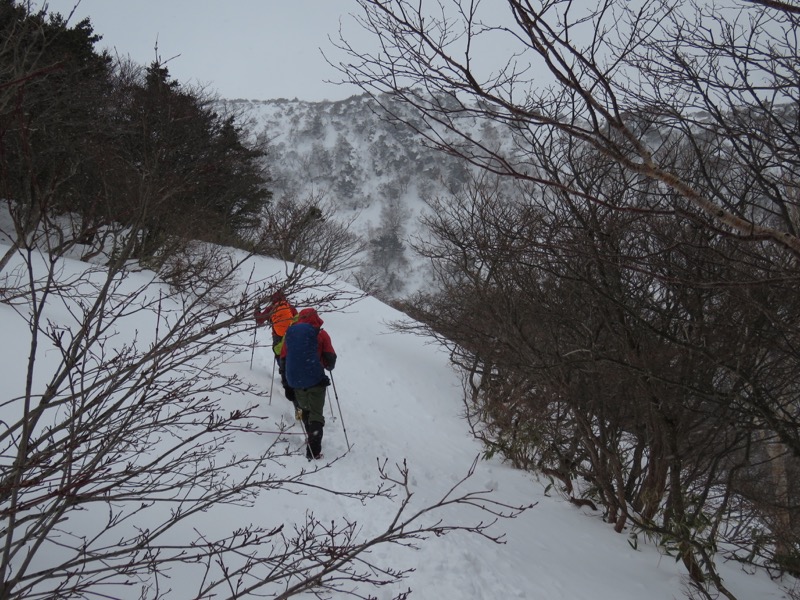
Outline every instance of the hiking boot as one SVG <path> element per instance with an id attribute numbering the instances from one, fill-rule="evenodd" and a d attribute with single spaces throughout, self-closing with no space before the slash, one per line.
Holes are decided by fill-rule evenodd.
<path id="1" fill-rule="evenodd" d="M 319 460 L 323 458 L 323 454 L 321 452 L 315 456 L 312 455 L 311 451 L 307 447 L 306 452 L 306 457 L 309 461 L 314 460 Z"/>
<path id="2" fill-rule="evenodd" d="M 313 455 L 314 458 L 318 458 L 321 454 L 322 448 L 321 441 L 322 443 L 324 424 L 318 421 L 311 421 L 306 425 L 307 440 L 307 444 L 309 455 Z"/>

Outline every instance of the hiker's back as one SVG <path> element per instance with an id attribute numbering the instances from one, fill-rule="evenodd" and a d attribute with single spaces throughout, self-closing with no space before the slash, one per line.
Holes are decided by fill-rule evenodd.
<path id="1" fill-rule="evenodd" d="M 275 307 L 271 315 L 271 321 L 274 335 L 278 337 L 283 337 L 296 316 L 297 312 L 286 300 L 281 300 Z"/>
<path id="2" fill-rule="evenodd" d="M 319 352 L 318 336 L 319 330 L 309 323 L 298 322 L 292 325 L 287 329 L 284 339 L 284 343 L 286 350 L 286 357 L 285 370 L 287 381 L 291 387 L 304 389 L 318 385 L 325 379 L 325 375 Z"/>

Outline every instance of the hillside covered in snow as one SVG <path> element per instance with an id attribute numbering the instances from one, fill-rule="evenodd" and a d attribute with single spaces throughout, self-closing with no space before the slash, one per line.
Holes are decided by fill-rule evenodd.
<path id="1" fill-rule="evenodd" d="M 249 130 L 269 146 L 267 163 L 272 180 L 270 188 L 276 198 L 313 199 L 331 206 L 337 218 L 343 221 L 353 220 L 352 230 L 369 244 L 360 270 L 376 274 L 381 283 L 379 296 L 389 299 L 402 298 L 428 286 L 425 276 L 426 265 L 412 248 L 413 241 L 421 232 L 418 218 L 426 208 L 424 200 L 458 192 L 469 180 L 469 168 L 463 161 L 426 146 L 410 127 L 387 117 L 386 111 L 365 94 L 336 102 L 310 102 L 283 99 L 260 101 L 235 100 L 226 102 L 228 110 L 240 113 Z M 413 124 L 414 117 L 407 107 L 389 98 L 380 101 Z M 494 124 L 476 124 L 476 133 L 483 139 L 497 141 L 498 135 Z"/>

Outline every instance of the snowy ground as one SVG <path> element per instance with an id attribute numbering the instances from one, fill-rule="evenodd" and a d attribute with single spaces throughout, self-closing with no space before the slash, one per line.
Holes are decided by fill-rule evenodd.
<path id="1" fill-rule="evenodd" d="M 474 600 L 519 598 L 549 600 L 670 600 L 684 596 L 684 573 L 671 557 L 661 557 L 653 546 L 633 550 L 625 535 L 618 535 L 591 509 L 579 509 L 558 497 L 544 496 L 545 485 L 533 476 L 513 469 L 496 459 L 480 462 L 465 488 L 494 490 L 496 499 L 511 505 L 537 504 L 515 520 L 498 522 L 495 533 L 505 533 L 505 544 L 497 545 L 476 536 L 457 534 L 434 540 L 416 552 L 397 552 L 396 563 L 417 568 L 406 584 L 415 591 L 412 597 Z M 323 480 L 346 488 L 367 487 L 377 480 L 377 460 L 388 459 L 391 463 L 406 460 L 412 473 L 416 503 L 422 505 L 435 502 L 466 474 L 482 447 L 470 435 L 463 413 L 460 378 L 450 367 L 445 352 L 418 337 L 390 332 L 386 324 L 404 315 L 369 297 L 345 312 L 321 313 L 339 358 L 333 374 L 352 451 L 348 453 L 341 421 L 327 422 L 323 447 L 326 457 L 345 456 L 323 475 Z M 785 597 L 766 577 L 746 576 L 737 565 L 720 565 L 726 583 L 739 599 L 775 599 Z M 267 334 L 264 330 L 251 378 L 267 389 L 273 372 Z M 276 380 L 272 404 L 263 400 L 259 410 L 276 419 L 291 419 L 290 404 L 283 398 Z M 358 517 L 376 525 L 387 522 L 385 508 L 376 504 L 373 514 L 360 513 Z M 292 508 L 265 498 L 268 512 L 284 513 Z M 299 504 L 314 507 L 315 499 L 311 496 Z M 298 458 L 296 468 L 303 467 L 304 458 Z"/>
<path id="2" fill-rule="evenodd" d="M 511 469 L 497 459 L 478 462 L 474 475 L 464 485 L 463 491 L 492 490 L 494 499 L 509 505 L 536 505 L 514 520 L 500 520 L 491 532 L 506 537 L 501 546 L 480 537 L 459 532 L 427 541 L 418 551 L 396 546 L 379 546 L 373 554 L 397 567 L 412 567 L 416 570 L 397 587 L 377 589 L 377 598 L 388 599 L 410 587 L 413 598 L 475 600 L 520 598 L 542 600 L 672 600 L 685 596 L 684 572 L 680 566 L 640 540 L 636 551 L 591 509 L 579 509 L 556 496 L 545 496 L 545 483 L 530 474 Z M 390 465 L 407 461 L 414 495 L 411 508 L 432 505 L 464 477 L 481 451 L 462 418 L 461 383 L 442 350 L 419 337 L 392 333 L 385 323 L 402 318 L 401 314 L 369 297 L 340 312 L 321 311 L 339 358 L 333 374 L 343 418 L 326 406 L 327 423 L 323 445 L 325 459 L 336 463 L 317 472 L 311 480 L 322 487 L 350 490 L 373 488 L 379 484 L 378 463 L 386 459 Z M 382 499 L 365 504 L 309 489 L 303 496 L 281 493 L 263 494 L 252 509 L 220 507 L 207 513 L 199 526 L 211 530 L 243 520 L 267 526 L 300 521 L 307 510 L 322 520 L 345 517 L 358 520 L 366 533 L 383 531 L 398 505 Z M 294 422 L 290 403 L 285 399 L 273 368 L 268 330 L 262 329 L 251 370 L 247 353 L 232 358 L 227 367 L 236 370 L 263 389 L 263 397 L 233 397 L 225 400 L 232 408 L 258 402 L 257 412 L 275 422 Z M 719 565 L 727 587 L 741 600 L 774 600 L 787 597 L 765 575 L 747 576 L 736 564 Z M 0 350 L 0 377 L 7 383 L 14 381 L 22 357 L 7 336 Z M 277 443 L 298 452 L 273 468 L 291 473 L 311 467 L 302 454 L 299 434 Z M 4 331 L 24 334 L 18 314 L 0 305 L 0 324 Z M 469 523 L 480 517 L 473 509 L 461 507 L 439 515 L 450 522 Z M 275 439 L 246 437 L 236 451 L 255 452 Z M 257 259 L 256 276 L 283 271 L 283 265 L 271 260 Z M 347 452 L 344 425 L 353 450 Z M 180 581 L 172 581 L 173 589 L 181 590 Z M 303 298 L 292 298 L 303 309 Z M 253 337 L 241 340 L 248 346 Z"/>

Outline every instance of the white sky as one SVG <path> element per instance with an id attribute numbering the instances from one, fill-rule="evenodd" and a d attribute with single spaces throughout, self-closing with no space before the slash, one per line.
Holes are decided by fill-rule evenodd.
<path id="1" fill-rule="evenodd" d="M 156 58 L 156 43 L 160 60 L 166 61 L 171 75 L 182 83 L 206 85 L 225 99 L 268 99 L 287 98 L 311 101 L 340 100 L 362 92 L 356 86 L 331 83 L 341 81 L 342 75 L 325 60 L 323 52 L 334 62 L 347 58 L 330 42 L 338 40 L 341 26 L 342 36 L 357 50 L 375 50 L 377 41 L 356 22 L 354 16 L 363 12 L 355 0 L 173 0 L 47 0 L 49 11 L 68 16 L 74 9 L 71 24 L 90 16 L 95 33 L 104 37 L 98 46 L 147 66 Z M 511 36 L 490 35 L 478 43 L 473 39 L 473 68 L 478 75 L 498 71 L 511 59 L 524 65 L 524 60 L 514 53 L 520 50 Z M 503 0 L 481 0 L 481 16 L 498 25 L 511 25 L 509 8 Z M 576 6 L 592 7 L 597 0 L 577 0 Z M 540 66 L 529 72 L 539 78 L 545 74 Z M 438 2 L 432 1 L 425 6 L 434 12 Z M 41 6 L 46 0 L 34 0 L 34 5 Z"/>
<path id="2" fill-rule="evenodd" d="M 353 86 L 337 86 L 324 81 L 340 81 L 340 75 L 322 58 L 321 47 L 328 54 L 335 52 L 328 38 L 337 39 L 340 22 L 349 36 L 361 34 L 349 14 L 357 11 L 359 5 L 353 0 L 119 0 L 48 0 L 49 10 L 67 16 L 77 4 L 71 24 L 89 15 L 96 33 L 103 36 L 98 48 L 108 48 L 143 65 L 149 64 L 156 56 L 155 45 L 162 60 L 173 58 L 167 65 L 172 76 L 181 82 L 207 84 L 225 98 L 267 99 L 284 98 L 313 101 L 342 99 L 360 92 Z"/>

